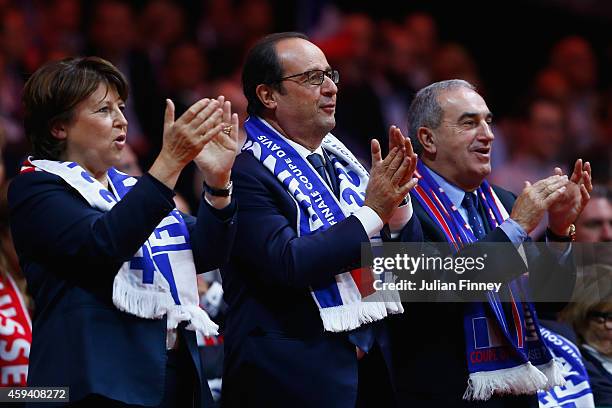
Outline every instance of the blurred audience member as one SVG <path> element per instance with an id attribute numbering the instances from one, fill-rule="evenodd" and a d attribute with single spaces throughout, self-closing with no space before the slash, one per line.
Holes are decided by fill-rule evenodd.
<path id="1" fill-rule="evenodd" d="M 121 154 L 120 162 L 117 164 L 116 169 L 131 176 L 135 177 L 139 177 L 143 175 L 143 172 L 138 162 L 138 159 L 133 150 L 127 143 Z"/>
<path id="2" fill-rule="evenodd" d="M 569 85 L 566 79 L 558 70 L 551 68 L 545 68 L 537 73 L 534 81 L 535 95 L 546 98 L 552 99 L 565 106 L 568 101 L 570 92 Z"/>
<path id="3" fill-rule="evenodd" d="M 4 183 L 5 175 L 5 171 L 3 157 L 3 149 L 5 142 L 5 135 L 4 128 L 3 128 L 0 123 L 0 185 L 1 187 Z"/>
<path id="4" fill-rule="evenodd" d="M 599 139 L 591 146 L 580 154 L 592 162 L 593 168 L 593 178 L 596 183 L 602 184 L 612 188 L 612 90 L 603 96 L 599 107 L 597 121 L 598 119 Z"/>
<path id="5" fill-rule="evenodd" d="M 475 62 L 466 49 L 461 45 L 457 43 L 446 43 L 438 49 L 433 59 L 432 70 L 432 75 L 433 81 L 439 81 L 453 79 L 462 79 L 474 84 L 480 89 L 482 84 Z"/>
<path id="6" fill-rule="evenodd" d="M 78 55 L 82 53 L 85 45 L 83 36 L 81 32 L 82 16 L 81 0 L 52 0 L 42 4 L 40 12 L 41 16 L 40 27 L 40 39 L 42 42 L 43 52 L 46 59 L 58 59 L 72 55 Z"/>
<path id="7" fill-rule="evenodd" d="M 612 405 L 612 295 L 610 283 L 612 279 L 612 265 L 594 265 L 587 271 L 588 277 L 584 287 L 574 296 L 574 302 L 563 312 L 563 318 L 572 324 L 578 336 L 581 352 L 588 372 L 596 406 L 601 407 Z"/>
<path id="8" fill-rule="evenodd" d="M 215 62 L 211 67 L 211 77 L 225 76 L 229 72 L 235 71 L 241 64 L 246 51 L 256 40 L 273 30 L 275 22 L 272 5 L 269 0 L 245 0 L 236 2 L 228 0 L 219 0 L 209 2 L 197 29 L 198 41 L 204 46 L 210 60 Z"/>
<path id="9" fill-rule="evenodd" d="M 167 57 L 164 67 L 164 81 L 165 95 L 174 101 L 177 113 L 181 114 L 196 101 L 212 94 L 209 85 L 206 81 L 207 75 L 207 65 L 205 57 L 198 44 L 190 42 L 180 42 L 168 50 Z M 194 194 L 192 186 L 197 173 L 195 164 L 191 163 L 183 170 L 175 189 L 182 197 L 183 204 L 187 204 L 187 208 L 197 208 L 199 203 L 199 195 Z M 200 187 L 198 194 L 202 191 Z"/>
<path id="10" fill-rule="evenodd" d="M 525 181 L 535 182 L 548 176 L 555 167 L 560 167 L 566 173 L 566 166 L 558 158 L 565 139 L 563 110 L 559 104 L 551 99 L 537 98 L 528 103 L 528 111 L 524 118 L 520 120 L 517 128 L 519 143 L 516 145 L 518 149 L 511 160 L 495 170 L 493 174 L 493 181 L 518 195 L 523 191 Z M 532 237 L 537 237 L 544 231 L 546 223 L 545 218 L 536 229 L 531 233 Z"/>
<path id="11" fill-rule="evenodd" d="M 500 168 L 494 171 L 494 181 L 516 194 L 520 194 L 523 189 L 525 180 L 532 182 L 548 176 L 554 167 L 560 167 L 565 171 L 565 166 L 561 166 L 558 156 L 565 140 L 563 111 L 560 105 L 552 100 L 541 98 L 536 98 L 529 103 L 524 117 L 520 119 L 516 129 L 518 142 L 516 145 L 518 149 L 513 156 L 512 160 Z"/>
<path id="12" fill-rule="evenodd" d="M 340 72 L 339 92 L 342 94 L 343 104 L 337 105 L 336 110 L 337 126 L 334 131 L 345 143 L 350 150 L 364 163 L 368 161 L 370 139 L 386 133 L 385 129 L 381 102 L 373 87 L 372 78 L 372 60 L 376 29 L 373 19 L 365 14 L 347 14 L 342 19 L 340 31 L 332 38 L 322 41 L 318 44 L 328 57 L 330 65 Z"/>
<path id="13" fill-rule="evenodd" d="M 573 141 L 574 146 L 581 150 L 587 147 L 597 139 L 596 115 L 598 100 L 598 96 L 595 88 L 597 84 L 597 61 L 590 43 L 580 36 L 571 36 L 562 39 L 554 45 L 551 54 L 551 67 L 561 73 L 569 85 L 568 122 L 569 134 Z"/>
<path id="14" fill-rule="evenodd" d="M 404 26 L 407 32 L 416 39 L 417 47 L 416 55 L 417 59 L 417 66 L 414 71 L 413 76 L 413 86 L 416 88 L 421 88 L 432 82 L 431 69 L 432 62 L 435 62 L 435 54 L 438 47 L 438 31 L 437 24 L 433 17 L 429 14 L 424 12 L 415 12 L 407 16 L 404 21 Z M 471 78 L 462 78 L 471 81 Z M 462 77 L 452 77 L 456 79 Z M 451 78 L 442 78 L 445 79 L 453 79 Z"/>
<path id="15" fill-rule="evenodd" d="M 180 42 L 169 49 L 164 65 L 163 73 L 164 87 L 166 90 L 166 95 L 172 99 L 175 103 L 176 109 L 179 114 L 183 112 L 196 101 L 203 98 L 209 94 L 209 87 L 205 81 L 207 77 L 207 63 L 204 55 L 198 44 L 191 42 Z"/>
<path id="16" fill-rule="evenodd" d="M 274 26 L 274 18 L 272 7 L 270 0 L 243 0 L 238 3 L 237 11 L 236 9 L 239 22 L 237 26 L 241 28 L 243 32 L 243 36 L 242 40 L 244 49 L 250 48 L 253 43 L 273 30 Z"/>
<path id="17" fill-rule="evenodd" d="M 8 176 L 16 175 L 18 165 L 27 143 L 22 127 L 21 98 L 21 92 L 24 82 L 24 75 L 40 61 L 35 49 L 32 45 L 32 39 L 31 30 L 28 30 L 26 18 L 23 12 L 15 8 L 8 8 L 0 16 L 0 127 L 4 128 L 6 138 L 5 155 L 5 163 Z"/>
<path id="18" fill-rule="evenodd" d="M 576 222 L 576 241 L 588 243 L 612 242 L 612 193 L 609 189 L 602 186 L 595 186 L 591 194 L 591 199 Z"/>
<path id="19" fill-rule="evenodd" d="M 591 199 L 576 222 L 576 242 L 587 243 L 579 247 L 578 253 L 581 254 L 580 264 L 585 265 L 589 265 L 601 263 L 603 264 L 612 265 L 612 227 L 612 192 L 609 188 L 602 186 L 595 186 L 591 194 Z M 612 279 L 612 275 L 608 278 Z"/>
<path id="20" fill-rule="evenodd" d="M 181 39 L 185 38 L 187 26 L 184 11 L 177 3 L 169 0 L 153 0 L 147 2 L 139 18 L 139 24 L 140 42 L 150 61 L 157 78 L 162 78 L 162 71 L 164 63 L 167 57 L 167 53 L 173 44 L 178 43 Z"/>
<path id="21" fill-rule="evenodd" d="M 379 26 L 382 43 L 376 50 L 376 68 L 371 81 L 381 107 L 385 128 L 395 124 L 399 127 L 404 135 L 408 135 L 406 120 L 409 105 L 415 93 L 414 75 L 418 67 L 418 46 L 416 38 L 402 27 L 391 24 Z M 381 146 L 389 145 L 386 140 L 381 140 Z"/>
<path id="22" fill-rule="evenodd" d="M 31 302 L 26 292 L 25 280 L 20 270 L 11 235 L 9 229 L 7 199 L 6 193 L 7 187 L 3 180 L 4 170 L 2 160 L 2 135 L 0 132 L 0 301 L 0 387 L 21 386 L 26 386 L 30 347 L 32 339 L 32 327 L 28 308 Z"/>
<path id="23" fill-rule="evenodd" d="M 126 105 L 125 115 L 130 124 L 130 136 L 129 143 L 140 159 L 146 158 L 151 159 L 150 152 L 157 152 L 162 143 L 158 136 L 162 134 L 161 127 L 161 121 L 157 119 L 162 117 L 163 107 L 162 99 L 158 94 L 158 89 L 152 67 L 146 55 L 136 49 L 136 33 L 134 27 L 134 14 L 129 2 L 118 0 L 101 0 L 93 6 L 89 28 L 89 54 L 98 55 L 112 62 L 119 70 L 125 74 L 130 84 L 129 95 L 130 103 Z"/>

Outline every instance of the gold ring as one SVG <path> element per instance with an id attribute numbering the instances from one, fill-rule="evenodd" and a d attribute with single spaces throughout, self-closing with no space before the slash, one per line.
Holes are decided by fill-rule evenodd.
<path id="1" fill-rule="evenodd" d="M 223 127 L 222 132 L 229 136 L 231 134 L 232 128 L 234 126 L 230 125 L 228 126 Z"/>

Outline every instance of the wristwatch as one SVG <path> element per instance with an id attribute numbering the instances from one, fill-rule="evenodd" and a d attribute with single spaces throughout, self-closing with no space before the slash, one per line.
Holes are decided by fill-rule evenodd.
<path id="1" fill-rule="evenodd" d="M 549 228 L 546 229 L 546 236 L 552 240 L 552 241 L 561 242 L 574 242 L 576 239 L 576 228 L 574 224 L 569 225 L 569 234 L 566 236 L 557 235 Z"/>
<path id="2" fill-rule="evenodd" d="M 225 188 L 221 189 L 213 188 L 207 185 L 206 182 L 203 182 L 203 187 L 206 192 L 213 196 L 220 197 L 227 197 L 231 195 L 233 191 L 233 182 L 230 180 L 228 184 Z"/>

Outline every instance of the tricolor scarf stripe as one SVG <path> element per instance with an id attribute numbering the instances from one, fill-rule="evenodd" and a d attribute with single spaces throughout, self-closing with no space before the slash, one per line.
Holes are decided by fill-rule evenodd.
<path id="1" fill-rule="evenodd" d="M 325 136 L 322 146 L 330 155 L 339 183 L 339 200 L 310 164 L 299 155 L 292 146 L 283 139 L 280 134 L 262 119 L 252 116 L 244 123 L 248 138 L 242 150 L 250 153 L 266 167 L 281 183 L 298 205 L 298 213 L 296 229 L 298 237 L 324 230 L 341 221 L 363 206 L 369 176 L 367 172 L 343 144 L 330 134 Z M 374 292 L 372 285 L 371 271 L 357 270 L 336 275 L 323 285 L 311 288 L 311 293 L 315 302 L 319 309 L 324 329 L 328 331 L 336 332 L 352 330 L 364 324 L 383 319 L 389 314 L 402 313 L 403 309 L 397 293 Z"/>
<path id="2" fill-rule="evenodd" d="M 32 324 L 24 300 L 18 287 L 8 271 L 2 271 L 0 275 L 0 381 L 0 387 L 26 386 L 30 351 L 32 339 Z"/>
<path id="3" fill-rule="evenodd" d="M 499 293 L 487 292 L 488 302 L 477 302 L 465 304 L 464 325 L 467 365 L 470 374 L 464 400 L 487 400 L 494 394 L 532 394 L 539 390 L 564 383 L 559 366 L 541 339 L 537 317 L 534 307 L 527 299 L 527 276 L 524 275 L 502 287 L 505 295 L 510 301 L 512 321 L 508 322 L 504 313 Z M 419 182 L 413 193 L 432 220 L 441 228 L 447 240 L 455 250 L 477 240 L 469 225 L 464 219 L 443 190 L 434 179 L 425 165 L 419 162 L 417 166 L 417 175 Z M 486 220 L 493 229 L 510 217 L 489 184 L 485 180 L 477 191 L 487 215 Z"/>
<path id="4" fill-rule="evenodd" d="M 217 334 L 218 327 L 200 307 L 197 289 L 196 272 L 187 227 L 180 213 L 175 208 L 164 218 L 145 242 L 129 261 L 123 263 L 114 279 L 113 288 L 113 302 L 118 309 L 139 317 L 149 319 L 160 319 L 167 316 L 167 329 L 175 329 L 181 321 L 189 321 L 188 329 L 201 331 L 204 335 Z M 112 168 L 108 171 L 108 184 L 116 194 L 106 188 L 75 162 L 62 162 L 46 160 L 34 160 L 30 158 L 24 163 L 21 172 L 44 171 L 59 176 L 82 196 L 90 206 L 105 212 L 111 210 L 116 203 L 123 198 L 138 180 Z"/>

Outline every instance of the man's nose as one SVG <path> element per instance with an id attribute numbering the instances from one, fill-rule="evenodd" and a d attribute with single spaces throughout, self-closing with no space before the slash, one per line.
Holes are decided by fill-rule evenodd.
<path id="1" fill-rule="evenodd" d="M 494 140 L 495 137 L 492 130 L 491 125 L 491 124 L 485 121 L 481 121 L 481 129 L 478 135 L 491 141 Z"/>
<path id="2" fill-rule="evenodd" d="M 326 75 L 325 74 L 323 83 L 321 85 L 321 93 L 324 95 L 328 96 L 336 94 L 338 92 L 338 88 L 336 84 L 332 81 L 333 80 Z"/>

